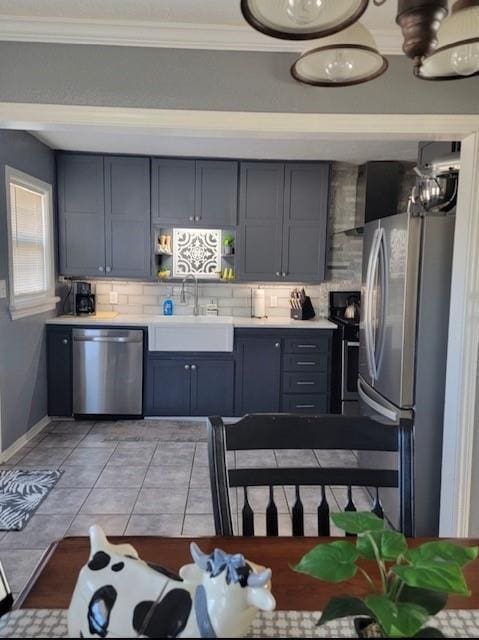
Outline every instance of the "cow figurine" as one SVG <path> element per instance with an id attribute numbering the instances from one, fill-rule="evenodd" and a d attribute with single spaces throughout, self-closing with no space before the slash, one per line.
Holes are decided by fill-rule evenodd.
<path id="1" fill-rule="evenodd" d="M 143 562 L 133 547 L 127 544 L 114 545 L 109 542 L 100 526 L 92 526 L 90 530 L 91 553 L 88 563 L 81 570 L 73 595 L 68 614 L 69 636 L 75 638 L 84 637 L 115 638 L 136 637 L 159 638 L 190 637 L 239 637 L 247 632 L 258 610 L 271 611 L 275 608 L 275 600 L 270 591 L 271 571 L 246 561 L 241 554 L 230 555 L 216 548 L 211 555 L 203 554 L 195 544 L 191 543 L 191 552 L 194 563 L 182 567 L 179 576 L 161 567 Z"/>

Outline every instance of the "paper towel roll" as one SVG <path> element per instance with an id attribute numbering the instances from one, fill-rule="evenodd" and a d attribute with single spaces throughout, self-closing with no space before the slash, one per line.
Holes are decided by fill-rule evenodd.
<path id="1" fill-rule="evenodd" d="M 259 318 L 263 318 L 266 316 L 265 293 L 265 289 L 253 289 L 253 316 Z"/>

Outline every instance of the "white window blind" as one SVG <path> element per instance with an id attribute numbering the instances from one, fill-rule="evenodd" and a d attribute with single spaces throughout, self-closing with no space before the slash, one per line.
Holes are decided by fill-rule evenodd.
<path id="1" fill-rule="evenodd" d="M 8 220 L 10 313 L 13 319 L 19 318 L 53 309 L 59 299 L 55 297 L 53 231 L 52 190 L 51 185 L 10 167 L 6 167 L 6 180 Z"/>
<path id="2" fill-rule="evenodd" d="M 48 249 L 48 214 L 45 195 L 28 189 L 14 183 L 10 183 L 11 211 L 13 274 L 14 297 L 30 294 L 46 293 L 49 288 L 48 262 L 46 253 Z"/>

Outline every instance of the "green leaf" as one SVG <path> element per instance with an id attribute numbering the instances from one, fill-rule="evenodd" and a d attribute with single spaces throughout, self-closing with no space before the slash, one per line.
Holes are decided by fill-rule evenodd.
<path id="1" fill-rule="evenodd" d="M 404 585 L 401 591 L 399 598 L 399 602 L 407 602 L 420 605 L 425 608 L 430 615 L 435 615 L 446 606 L 448 597 L 446 593 L 420 588 Z"/>
<path id="2" fill-rule="evenodd" d="M 478 547 L 468 547 L 462 546 L 448 542 L 436 541 L 424 544 L 414 549 L 408 550 L 407 558 L 414 563 L 418 562 L 441 561 L 458 564 L 461 567 L 476 559 L 478 555 Z"/>
<path id="3" fill-rule="evenodd" d="M 350 616 L 367 616 L 371 617 L 372 613 L 360 598 L 347 597 L 333 597 L 326 606 L 323 611 L 320 619 L 317 626 L 323 625 L 333 620 Z"/>
<path id="4" fill-rule="evenodd" d="M 438 562 L 420 563 L 418 562 L 410 566 L 397 566 L 393 567 L 393 571 L 408 585 L 412 587 L 418 587 L 448 593 L 462 595 L 470 595 L 462 570 L 457 564 L 442 562 Z"/>
<path id="5" fill-rule="evenodd" d="M 413 637 L 418 638 L 442 638 L 446 637 L 439 629 L 432 627 L 426 627 L 422 629 Z"/>
<path id="6" fill-rule="evenodd" d="M 371 531 L 384 530 L 384 521 L 376 516 L 375 514 L 368 512 L 343 512 L 341 513 L 332 513 L 331 518 L 335 525 L 339 528 L 351 534 L 359 534 Z"/>
<path id="7" fill-rule="evenodd" d="M 397 559 L 399 555 L 407 553 L 407 545 L 406 538 L 401 534 L 397 532 L 388 530 L 372 531 L 365 534 L 361 534 L 358 538 L 356 545 L 359 554 L 365 558 L 374 560 L 375 556 L 371 539 L 373 539 L 379 551 L 380 556 L 382 560 L 392 561 Z"/>
<path id="8" fill-rule="evenodd" d="M 418 632 L 428 619 L 429 615 L 424 608 L 415 604 L 407 603 L 400 603 L 396 604 L 384 595 L 372 595 L 364 599 L 367 606 L 373 613 L 375 618 L 385 633 L 387 637 L 412 637 Z"/>
<path id="9" fill-rule="evenodd" d="M 355 562 L 358 557 L 358 553 L 354 545 L 348 542 L 338 541 L 332 543 L 319 545 L 306 554 L 293 569 L 298 572 L 303 573 L 328 582 L 341 582 L 350 579 L 356 574 L 357 569 Z"/>

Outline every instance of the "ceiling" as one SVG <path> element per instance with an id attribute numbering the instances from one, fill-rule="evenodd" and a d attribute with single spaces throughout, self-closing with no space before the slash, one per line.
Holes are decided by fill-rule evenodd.
<path id="1" fill-rule="evenodd" d="M 275 50 L 300 50 L 314 45 L 315 41 L 304 43 L 277 40 L 258 33 L 245 23 L 240 11 L 239 0 L 33 0 L 0 0 L 0 40 L 8 40 L 112 44 L 142 46 L 160 46 L 222 49 Z M 380 49 L 387 54 L 400 54 L 402 39 L 399 28 L 395 22 L 397 0 L 387 0 L 383 6 L 375 7 L 372 1 L 361 21 L 371 29 Z"/>
<path id="2" fill-rule="evenodd" d="M 239 25 L 244 24 L 239 7 L 239 1 L 232 0 L 90 0 L 13 0 L 0 0 L 0 15 L 50 17 L 115 21 L 120 20 L 210 24 Z M 394 0 L 389 0 L 381 7 L 370 6 L 363 21 L 370 26 L 386 28 L 394 21 L 397 5 Z"/>
<path id="3" fill-rule="evenodd" d="M 417 157 L 417 141 L 341 140 L 311 139 L 240 137 L 216 137 L 196 135 L 154 135 L 147 131 L 137 131 L 125 133 L 106 129 L 88 129 L 79 127 L 68 130 L 53 130 L 32 131 L 31 133 L 54 149 L 96 152 L 149 155 L 246 158 L 306 160 L 323 160 L 342 161 L 357 164 L 371 160 L 394 160 L 415 161 Z"/>

